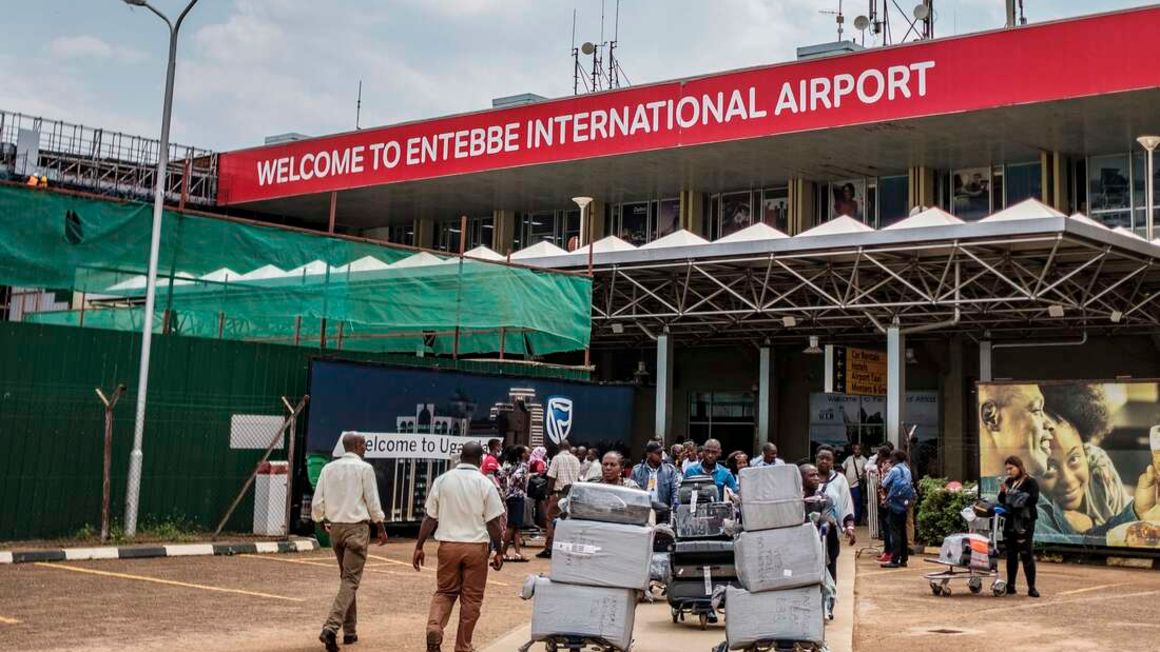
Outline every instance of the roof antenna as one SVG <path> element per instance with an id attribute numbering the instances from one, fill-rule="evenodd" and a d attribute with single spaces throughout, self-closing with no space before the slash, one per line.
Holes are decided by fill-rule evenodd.
<path id="1" fill-rule="evenodd" d="M 356 130 L 361 129 L 360 123 L 361 117 L 361 105 L 362 85 L 362 81 L 360 78 L 358 86 L 358 93 L 356 103 Z"/>

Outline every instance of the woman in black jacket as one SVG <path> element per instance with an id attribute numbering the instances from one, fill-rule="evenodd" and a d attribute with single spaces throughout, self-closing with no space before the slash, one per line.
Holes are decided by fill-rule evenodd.
<path id="1" fill-rule="evenodd" d="M 1036 569 L 1033 551 L 1033 536 L 1035 528 L 1040 491 L 1037 481 L 1027 473 L 1023 461 L 1018 456 L 1009 456 L 1005 461 L 1007 477 L 1001 484 L 998 500 L 1007 510 L 1004 531 L 1004 536 L 1007 547 L 1007 594 L 1014 594 L 1019 561 L 1022 560 L 1030 598 L 1038 598 L 1039 594 L 1036 588 Z"/>

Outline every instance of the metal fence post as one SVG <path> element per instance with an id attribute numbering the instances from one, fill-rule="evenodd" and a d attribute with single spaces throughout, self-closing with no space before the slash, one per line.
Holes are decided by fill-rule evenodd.
<path id="1" fill-rule="evenodd" d="M 112 436 L 113 430 L 113 409 L 126 388 L 125 384 L 119 384 L 111 396 L 107 397 L 100 388 L 96 388 L 96 393 L 103 404 L 105 413 L 104 426 L 103 469 L 100 542 L 105 542 L 109 534 L 109 518 L 111 483 Z"/>
<path id="2" fill-rule="evenodd" d="M 286 536 L 290 536 L 291 528 L 292 496 L 294 470 L 296 435 L 296 422 L 298 411 L 284 396 L 280 398 L 289 413 L 289 425 L 287 431 L 287 458 L 288 462 L 285 507 Z"/>

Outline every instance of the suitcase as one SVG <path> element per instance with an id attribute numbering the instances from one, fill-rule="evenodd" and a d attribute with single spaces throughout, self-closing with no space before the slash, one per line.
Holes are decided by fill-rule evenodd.
<path id="1" fill-rule="evenodd" d="M 631 644 L 638 593 L 634 590 L 619 588 L 605 588 L 554 583 L 543 577 L 535 579 L 533 610 L 531 624 L 531 638 L 537 642 L 555 635 L 565 634 L 603 638 L 619 649 L 628 650 Z"/>
<path id="2" fill-rule="evenodd" d="M 726 559 L 731 563 L 734 557 L 734 540 L 688 540 L 675 542 L 673 548 L 674 559 L 679 560 L 680 563 L 687 563 L 694 564 L 700 562 L 716 563 Z"/>
<path id="3" fill-rule="evenodd" d="M 691 503 L 693 494 L 697 492 L 697 503 L 717 502 L 719 498 L 716 485 L 712 477 L 708 475 L 696 475 L 684 477 L 678 487 L 678 503 L 687 505 Z"/>
<path id="4" fill-rule="evenodd" d="M 725 536 L 725 523 L 734 519 L 733 507 L 730 503 L 716 502 L 696 505 L 696 512 L 694 513 L 692 506 L 683 504 L 678 506 L 674 516 L 674 529 L 677 539 L 712 538 Z"/>
<path id="5" fill-rule="evenodd" d="M 650 566 L 653 555 L 653 529 L 648 527 L 574 519 L 560 520 L 555 532 L 549 575 L 554 582 L 595 586 L 644 590 L 648 587 Z"/>
<path id="6" fill-rule="evenodd" d="M 789 465 L 751 467 L 740 470 L 741 513 L 746 530 L 753 531 L 789 527 L 802 524 L 806 520 L 800 471 L 797 467 Z"/>
<path id="7" fill-rule="evenodd" d="M 741 533 L 735 541 L 735 560 L 742 586 L 752 592 L 777 591 L 819 584 L 823 581 L 826 565 L 825 547 L 821 541 L 818 529 L 812 524 L 807 523 L 796 527 Z"/>
<path id="8" fill-rule="evenodd" d="M 760 641 L 787 640 L 822 644 L 825 638 L 822 592 L 819 585 L 794 589 L 753 593 L 735 587 L 726 591 L 726 636 L 730 650 L 748 650 Z"/>
<path id="9" fill-rule="evenodd" d="M 571 518 L 576 519 L 633 525 L 647 525 L 652 512 L 652 504 L 649 492 L 636 488 L 589 482 L 579 482 L 572 484 L 564 507 Z"/>
<path id="10" fill-rule="evenodd" d="M 722 563 L 694 563 L 686 564 L 674 563 L 671 568 L 671 578 L 676 579 L 703 579 L 704 573 L 707 567 L 714 582 L 720 581 L 740 582 L 737 570 L 733 562 L 730 560 Z"/>
<path id="11" fill-rule="evenodd" d="M 707 587 L 704 576 L 696 578 L 682 579 L 674 578 L 668 586 L 667 598 L 670 605 L 678 606 L 691 601 L 707 601 L 711 599 L 713 590 L 716 586 L 728 586 L 739 588 L 739 584 L 734 579 L 710 577 Z"/>

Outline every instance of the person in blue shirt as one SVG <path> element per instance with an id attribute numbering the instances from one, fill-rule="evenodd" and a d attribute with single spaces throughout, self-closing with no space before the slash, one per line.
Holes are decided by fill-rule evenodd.
<path id="1" fill-rule="evenodd" d="M 632 470 L 631 480 L 642 489 L 648 491 L 653 502 L 661 503 L 674 510 L 678 502 L 678 494 L 677 490 L 681 477 L 680 472 L 670 463 L 664 461 L 662 457 L 664 446 L 658 442 L 652 441 L 647 444 L 645 450 L 645 459 Z M 668 522 L 668 514 L 662 515 L 658 513 L 658 522 Z"/>
<path id="2" fill-rule="evenodd" d="M 882 564 L 882 568 L 897 568 L 907 566 L 909 541 L 907 541 L 906 522 L 908 505 L 913 502 L 916 496 L 913 484 L 913 477 L 907 463 L 908 457 L 905 451 L 898 449 L 891 453 L 891 467 L 880 484 L 887 492 L 886 499 L 887 515 L 890 526 L 892 547 L 890 563 Z"/>
<path id="3" fill-rule="evenodd" d="M 724 499 L 724 488 L 728 487 L 734 493 L 738 493 L 738 485 L 737 480 L 731 472 L 724 466 L 717 463 L 722 451 L 720 442 L 715 439 L 708 439 L 703 446 L 701 462 L 693 464 L 686 470 L 685 476 L 708 475 L 712 477 L 717 488 L 719 498 Z"/>

